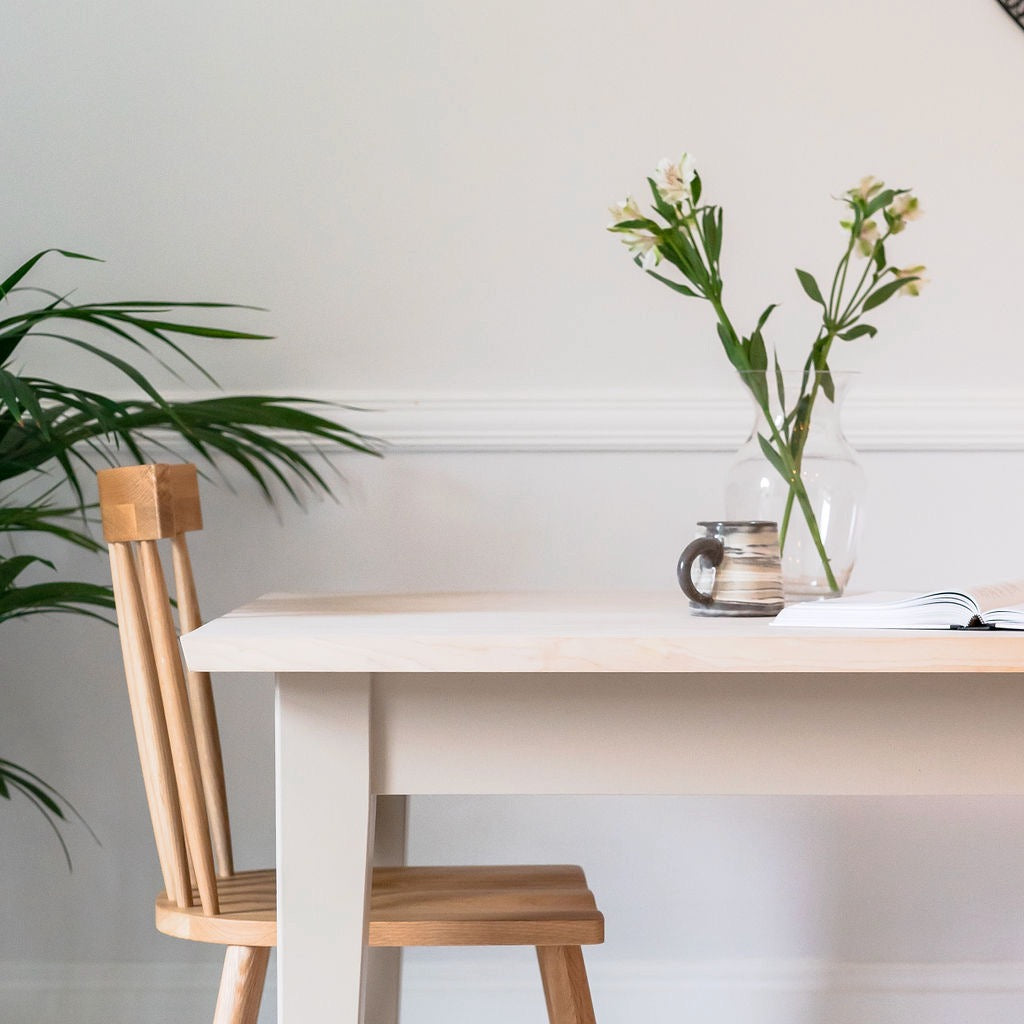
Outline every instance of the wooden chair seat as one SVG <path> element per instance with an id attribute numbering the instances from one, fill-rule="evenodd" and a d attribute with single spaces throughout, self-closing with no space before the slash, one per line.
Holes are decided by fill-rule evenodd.
<path id="1" fill-rule="evenodd" d="M 183 671 L 177 637 L 200 626 L 201 619 L 185 533 L 203 527 L 195 466 L 162 464 L 102 470 L 98 478 L 104 534 L 108 542 L 123 657 L 144 782 L 165 889 L 156 900 L 156 927 L 168 936 L 226 946 L 214 1024 L 256 1024 L 270 949 L 277 941 L 275 871 L 235 871 L 219 735 L 209 675 Z M 581 945 L 603 942 L 603 922 L 581 868 L 573 866 L 500 866 L 496 867 L 398 867 L 373 870 L 367 943 L 381 947 L 427 946 L 532 945 L 536 950 L 550 1024 L 595 1024 Z M 158 544 L 169 540 L 177 610 L 175 622 Z M 331 916 L 331 893 L 318 894 L 326 918 Z"/>
<path id="2" fill-rule="evenodd" d="M 368 945 L 384 947 L 464 945 L 583 945 L 603 942 L 603 921 L 582 869 L 576 866 L 386 867 L 373 870 Z M 195 889 L 195 906 L 182 908 L 161 893 L 156 902 L 156 926 L 159 931 L 179 938 L 225 945 L 276 946 L 276 873 L 272 870 L 239 872 L 229 878 L 218 879 L 219 915 L 205 916 Z"/>

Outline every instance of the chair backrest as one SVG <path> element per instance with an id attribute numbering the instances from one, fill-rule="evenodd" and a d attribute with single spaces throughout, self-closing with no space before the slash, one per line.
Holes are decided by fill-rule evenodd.
<path id="1" fill-rule="evenodd" d="M 169 539 L 180 633 L 189 632 L 201 623 L 185 533 L 202 528 L 196 469 L 190 464 L 157 464 L 101 470 L 97 475 L 104 536 L 108 544 L 123 658 L 146 793 L 167 896 L 180 907 L 194 906 L 193 884 L 197 889 L 204 914 L 219 914 L 216 877 L 229 877 L 234 871 L 219 737 L 209 674 L 184 672 L 169 592 L 157 541 Z"/>

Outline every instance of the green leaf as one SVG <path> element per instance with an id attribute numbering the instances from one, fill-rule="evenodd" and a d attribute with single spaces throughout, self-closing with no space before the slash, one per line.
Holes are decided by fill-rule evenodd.
<path id="1" fill-rule="evenodd" d="M 70 801 L 57 790 L 34 773 L 23 767 L 8 760 L 0 759 L 0 796 L 10 799 L 12 788 L 24 795 L 40 812 L 60 843 L 69 872 L 72 868 L 70 853 L 57 825 L 69 821 L 71 815 L 83 825 L 98 845 L 100 841 L 92 829 Z"/>
<path id="2" fill-rule="evenodd" d="M 623 232 L 641 229 L 653 231 L 660 231 L 660 226 L 653 221 L 646 219 L 634 219 L 636 220 L 621 221 L 614 224 L 608 225 L 607 230 L 614 232 Z"/>
<path id="3" fill-rule="evenodd" d="M 796 269 L 796 273 L 805 292 L 811 299 L 825 308 L 826 304 L 823 298 L 819 287 L 813 276 L 809 273 L 800 269 Z"/>
<path id="4" fill-rule="evenodd" d="M 691 192 L 693 205 L 696 206 L 702 193 L 702 183 L 699 174 L 695 172 L 691 185 Z"/>
<path id="5" fill-rule="evenodd" d="M 652 201 L 655 208 L 660 215 L 671 225 L 675 225 L 678 221 L 678 214 L 674 207 L 663 199 L 653 179 L 654 178 L 646 178 L 652 194 Z"/>
<path id="6" fill-rule="evenodd" d="M 817 371 L 817 378 L 821 387 L 829 401 L 834 403 L 835 399 L 835 387 L 834 380 L 830 371 L 827 366 Z"/>
<path id="7" fill-rule="evenodd" d="M 767 374 L 765 368 L 753 369 L 743 374 L 744 380 L 759 407 L 768 408 L 770 398 L 767 383 Z"/>
<path id="8" fill-rule="evenodd" d="M 705 243 L 711 263 L 716 263 L 720 260 L 721 246 L 722 242 L 717 215 L 718 211 L 713 207 L 708 207 L 703 213 L 701 218 Z"/>
<path id="9" fill-rule="evenodd" d="M 40 563 L 54 569 L 54 564 L 50 561 L 41 557 L 32 555 L 17 555 L 7 558 L 0 558 L 0 593 L 8 589 L 16 578 L 29 566 L 36 563 Z"/>
<path id="10" fill-rule="evenodd" d="M 29 532 L 47 534 L 90 551 L 100 551 L 103 547 L 95 539 L 78 529 L 67 525 L 64 521 L 73 517 L 77 519 L 83 514 L 81 509 L 72 507 L 52 508 L 45 506 L 26 506 L 0 507 L 0 533 Z"/>
<path id="11" fill-rule="evenodd" d="M 761 315 L 757 323 L 755 331 L 761 331 L 769 318 L 773 310 L 778 307 L 778 304 L 774 303 L 768 306 Z"/>
<path id="12" fill-rule="evenodd" d="M 866 335 L 873 338 L 877 333 L 877 329 L 871 325 L 867 324 L 859 324 L 846 331 L 837 335 L 839 338 L 846 341 L 850 341 Z"/>
<path id="13" fill-rule="evenodd" d="M 0 300 L 4 299 L 33 268 L 42 258 L 51 253 L 56 253 L 70 259 L 78 259 L 91 261 L 102 262 L 95 257 L 55 248 L 51 248 L 39 252 L 24 263 L 5 280 L 0 285 Z"/>
<path id="14" fill-rule="evenodd" d="M 10 784 L 43 805 L 48 812 L 59 819 L 66 820 L 64 812 L 57 801 L 40 786 L 24 778 L 10 779 Z"/>
<path id="15" fill-rule="evenodd" d="M 766 371 L 768 364 L 768 358 L 765 343 L 762 335 L 759 330 L 755 330 L 750 338 L 748 346 L 748 358 L 752 369 L 756 371 Z"/>
<path id="16" fill-rule="evenodd" d="M 908 277 L 904 278 L 899 278 L 883 285 L 867 296 L 863 304 L 863 310 L 867 311 L 880 305 L 889 299 L 907 284 L 918 279 L 915 277 Z"/>
<path id="17" fill-rule="evenodd" d="M 885 269 L 887 261 L 883 244 L 879 241 L 874 245 L 873 259 L 877 271 L 880 275 Z"/>
<path id="18" fill-rule="evenodd" d="M 662 232 L 659 236 L 663 256 L 680 270 L 687 279 L 702 291 L 706 292 L 708 288 L 708 275 L 700 255 L 688 237 L 678 230 L 670 229 Z"/>
<path id="19" fill-rule="evenodd" d="M 759 433 L 758 440 L 763 453 L 769 462 L 784 479 L 788 481 L 791 479 L 791 475 L 782 456 L 777 452 L 767 438 Z"/>
<path id="20" fill-rule="evenodd" d="M 883 208 L 889 206 L 896 197 L 898 195 L 908 190 L 902 190 L 884 189 L 866 203 L 864 217 L 868 218 Z"/>
<path id="21" fill-rule="evenodd" d="M 701 298 L 701 295 L 685 285 L 673 281 L 651 270 L 644 271 L 650 276 L 654 278 L 680 294 L 690 297 Z"/>
<path id="22" fill-rule="evenodd" d="M 731 331 L 720 321 L 716 326 L 717 331 L 728 359 L 737 370 L 744 373 L 750 370 L 750 365 L 742 345 Z"/>
<path id="23" fill-rule="evenodd" d="M 786 406 L 784 380 L 783 374 L 779 363 L 777 353 L 774 354 L 774 365 L 777 389 L 780 407 L 785 410 Z"/>
<path id="24" fill-rule="evenodd" d="M 803 393 L 798 400 L 794 412 L 793 425 L 790 437 L 790 450 L 794 460 L 799 461 L 800 454 L 806 441 L 809 429 L 809 419 L 812 406 L 809 393 Z"/>

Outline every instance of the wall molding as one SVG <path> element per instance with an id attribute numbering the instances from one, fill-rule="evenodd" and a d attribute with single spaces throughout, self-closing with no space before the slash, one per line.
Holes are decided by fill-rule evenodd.
<path id="1" fill-rule="evenodd" d="M 317 396 L 346 407 L 336 413 L 338 421 L 383 440 L 391 452 L 645 452 L 672 451 L 715 452 L 735 450 L 748 433 L 752 419 L 748 398 L 734 387 L 717 390 L 611 393 L 478 393 L 342 392 Z M 1019 390 L 962 391 L 923 389 L 912 392 L 876 392 L 850 396 L 843 418 L 851 444 L 862 451 L 1024 451 L 1024 401 Z"/>
<path id="2" fill-rule="evenodd" d="M 964 963 L 834 963 L 814 960 L 622 961 L 604 959 L 598 950 L 590 957 L 594 1000 L 608 1019 L 665 1019 L 665 1006 L 686 1007 L 711 1024 L 726 1024 L 783 1019 L 792 1024 L 817 1024 L 825 1005 L 834 1013 L 870 1003 L 874 1024 L 916 1024 L 920 1019 L 1017 1019 L 1024 1010 L 1024 962 Z M 7 1024 L 33 1024 L 42 1019 L 54 1024 L 155 1024 L 171 1019 L 210 1019 L 220 973 L 217 963 L 56 963 L 0 962 L 0 1018 Z M 522 1008 L 542 1003 L 536 965 L 528 951 L 484 957 L 453 952 L 421 958 L 418 951 L 407 959 L 402 1001 L 410 1020 L 451 1024 L 485 1017 L 497 1024 L 523 1019 Z M 274 982 L 270 977 L 261 1019 L 273 1020 Z"/>
<path id="3" fill-rule="evenodd" d="M 857 963 L 802 959 L 745 959 L 697 961 L 665 960 L 606 960 L 594 954 L 590 970 L 593 991 L 631 993 L 653 990 L 660 992 L 757 992 L 784 991 L 812 994 L 843 992 L 865 996 L 891 994 L 966 995 L 1015 994 L 1024 999 L 1024 961 L 996 962 L 893 963 L 887 962 Z M 411 994 L 457 989 L 493 991 L 535 990 L 537 982 L 535 964 L 522 957 L 522 963 L 497 962 L 474 955 L 443 962 L 406 963 L 405 983 Z"/>

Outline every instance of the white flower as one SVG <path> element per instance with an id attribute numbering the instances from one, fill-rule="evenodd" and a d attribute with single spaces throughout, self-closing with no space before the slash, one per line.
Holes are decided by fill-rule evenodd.
<path id="1" fill-rule="evenodd" d="M 896 198 L 889 209 L 891 229 L 894 234 L 901 232 L 909 221 L 916 220 L 921 214 L 918 199 L 906 192 Z"/>
<path id="2" fill-rule="evenodd" d="M 891 207 L 891 211 L 893 215 L 898 216 L 906 220 L 912 220 L 916 219 L 920 216 L 919 201 L 916 197 L 908 193 L 904 193 L 896 197 Z"/>
<path id="3" fill-rule="evenodd" d="M 848 190 L 848 194 L 868 201 L 884 188 L 884 182 L 870 175 L 864 177 L 856 188 Z"/>
<path id="4" fill-rule="evenodd" d="M 903 287 L 899 289 L 900 294 L 906 294 L 911 296 L 915 296 L 919 295 L 922 287 L 928 282 L 922 275 L 926 268 L 922 265 L 915 266 L 896 270 L 895 275 L 898 279 L 911 278 Z"/>
<path id="5" fill-rule="evenodd" d="M 621 239 L 628 249 L 631 255 L 641 257 L 641 267 L 646 270 L 654 267 L 660 262 L 661 256 L 656 237 L 649 232 L 641 230 L 632 230 L 620 232 Z"/>
<path id="6" fill-rule="evenodd" d="M 613 218 L 608 227 L 613 227 L 622 222 L 645 219 L 645 216 L 638 206 L 635 200 L 632 196 L 627 196 L 624 200 L 609 207 L 609 211 Z"/>
<path id="7" fill-rule="evenodd" d="M 669 158 L 663 158 L 657 165 L 654 177 L 655 185 L 663 198 L 674 205 L 679 206 L 692 204 L 692 195 L 691 186 L 696 173 L 695 161 L 691 155 L 684 153 L 678 162 L 673 164 Z"/>
<path id="8" fill-rule="evenodd" d="M 877 224 L 872 220 L 868 220 L 863 223 L 859 232 L 857 242 L 859 254 L 866 257 L 871 255 L 875 245 L 879 239 L 879 232 Z"/>

